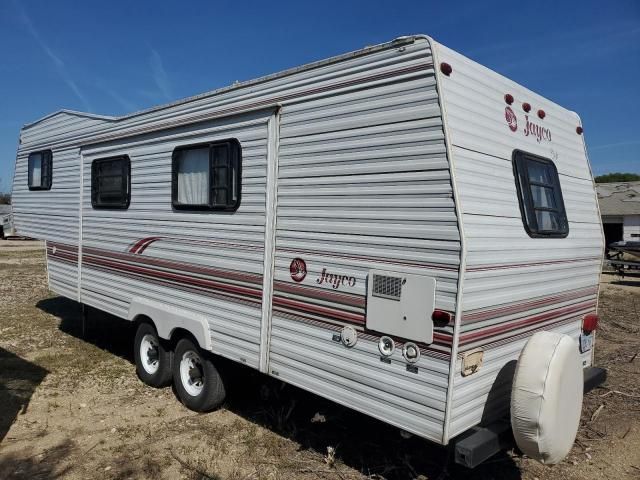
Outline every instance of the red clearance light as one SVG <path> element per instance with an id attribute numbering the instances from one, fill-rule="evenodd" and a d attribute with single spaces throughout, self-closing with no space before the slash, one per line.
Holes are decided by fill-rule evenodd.
<path id="1" fill-rule="evenodd" d="M 505 94 L 504 99 L 507 104 L 510 105 L 514 102 L 514 97 L 510 94 Z"/>
<path id="2" fill-rule="evenodd" d="M 440 69 L 443 74 L 447 76 L 448 76 L 452 73 L 452 69 L 451 65 L 445 62 L 442 62 L 440 65 Z"/>
<path id="3" fill-rule="evenodd" d="M 576 129 L 576 133 L 580 135 L 583 133 L 583 128 L 580 126 L 579 125 Z"/>
<path id="4" fill-rule="evenodd" d="M 583 317 L 582 325 L 582 329 L 584 333 L 588 334 L 596 330 L 598 326 L 599 319 L 598 315 L 594 313 L 590 313 Z"/>
<path id="5" fill-rule="evenodd" d="M 522 105 L 523 110 L 526 112 L 530 112 L 531 108 L 531 105 L 529 103 L 525 102 Z"/>
<path id="6" fill-rule="evenodd" d="M 546 115 L 544 111 L 540 109 L 540 110 L 537 111 L 537 114 L 540 119 L 544 119 Z"/>
<path id="7" fill-rule="evenodd" d="M 451 313 L 441 310 L 434 310 L 432 314 L 432 320 L 436 323 L 443 324 L 447 324 L 451 323 L 452 317 Z"/>

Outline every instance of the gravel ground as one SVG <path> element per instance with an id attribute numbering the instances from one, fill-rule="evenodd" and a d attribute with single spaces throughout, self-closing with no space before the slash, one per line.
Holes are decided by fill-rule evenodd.
<path id="1" fill-rule="evenodd" d="M 42 244 L 35 242 L 0 242 L 0 479 L 90 478 L 131 479 L 341 479 L 532 479 L 640 478 L 640 326 L 640 279 L 625 279 L 604 275 L 600 298 L 601 325 L 596 345 L 596 364 L 609 369 L 607 384 L 586 396 L 578 439 L 568 459 L 556 467 L 545 467 L 514 452 L 501 453 L 472 472 L 445 462 L 447 451 L 414 437 L 405 439 L 392 427 L 241 367 L 224 364 L 230 395 L 223 409 L 202 416 L 188 411 L 178 402 L 170 388 L 155 390 L 144 385 L 136 378 L 132 355 L 133 331 L 128 324 L 92 310 L 87 330 L 83 337 L 78 304 L 47 292 Z M 310 422 L 317 412 L 324 416 L 327 422 Z"/>

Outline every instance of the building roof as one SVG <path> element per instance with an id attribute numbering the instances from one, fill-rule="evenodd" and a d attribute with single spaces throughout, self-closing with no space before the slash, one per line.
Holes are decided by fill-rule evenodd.
<path id="1" fill-rule="evenodd" d="M 598 196 L 600 211 L 602 216 L 640 215 L 640 182 L 618 182 L 614 183 L 602 183 L 596 185 Z"/>

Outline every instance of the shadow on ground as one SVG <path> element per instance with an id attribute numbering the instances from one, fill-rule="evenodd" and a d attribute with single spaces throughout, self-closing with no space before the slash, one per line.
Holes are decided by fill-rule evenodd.
<path id="1" fill-rule="evenodd" d="M 4 349 L 0 348 L 0 442 L 4 439 L 17 416 L 26 413 L 32 394 L 48 373 L 46 369 L 27 361 Z"/>
<path id="2" fill-rule="evenodd" d="M 5 479 L 30 479 L 51 479 L 63 477 L 71 468 L 63 465 L 64 461 L 71 455 L 75 448 L 74 442 L 68 440 L 60 444 L 39 454 L 35 454 L 30 451 L 15 453 L 4 454 L 0 459 L 0 478 Z"/>
<path id="3" fill-rule="evenodd" d="M 292 440 L 300 445 L 300 450 L 310 450 L 324 456 L 328 447 L 334 447 L 338 458 L 346 465 L 374 478 L 383 478 L 387 480 L 413 478 L 440 479 L 446 478 L 483 479 L 498 478 L 508 480 L 521 478 L 520 470 L 511 457 L 504 453 L 499 454 L 472 471 L 452 463 L 450 449 L 438 446 L 418 437 L 403 438 L 398 429 L 298 388 L 283 383 L 240 364 L 216 357 L 216 361 L 225 379 L 228 395 L 225 408 L 254 423 L 267 428 L 281 436 Z M 60 329 L 64 332 L 93 344 L 133 363 L 133 343 L 135 328 L 131 323 L 90 308 L 83 335 L 81 306 L 70 300 L 58 297 L 39 302 L 37 307 L 61 319 Z M 317 412 L 325 418 L 325 422 L 310 422 Z"/>
<path id="4" fill-rule="evenodd" d="M 134 362 L 133 349 L 133 340 L 135 333 L 135 326 L 130 322 L 93 308 L 86 307 L 86 320 L 84 326 L 82 320 L 82 309 L 80 304 L 64 297 L 53 297 L 39 301 L 36 306 L 43 311 L 60 319 L 59 329 L 65 333 L 92 344 L 132 363 Z"/>

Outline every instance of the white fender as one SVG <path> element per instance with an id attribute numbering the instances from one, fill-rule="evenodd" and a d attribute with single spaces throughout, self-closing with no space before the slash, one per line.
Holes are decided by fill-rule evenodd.
<path id="1" fill-rule="evenodd" d="M 583 371 L 578 352 L 577 341 L 566 335 L 547 331 L 534 334 L 528 341 L 521 353 L 515 371 L 511 400 L 511 423 L 517 446 L 528 456 L 546 464 L 555 464 L 564 459 L 569 452 L 575 440 L 581 415 L 583 395 Z"/>
<path id="2" fill-rule="evenodd" d="M 160 337 L 166 339 L 170 338 L 175 329 L 180 328 L 184 329 L 191 333 L 198 342 L 201 348 L 211 351 L 212 347 L 208 321 L 204 316 L 153 300 L 138 297 L 134 297 L 131 302 L 128 313 L 128 319 L 133 320 L 140 315 L 148 316 L 154 323 Z"/>

